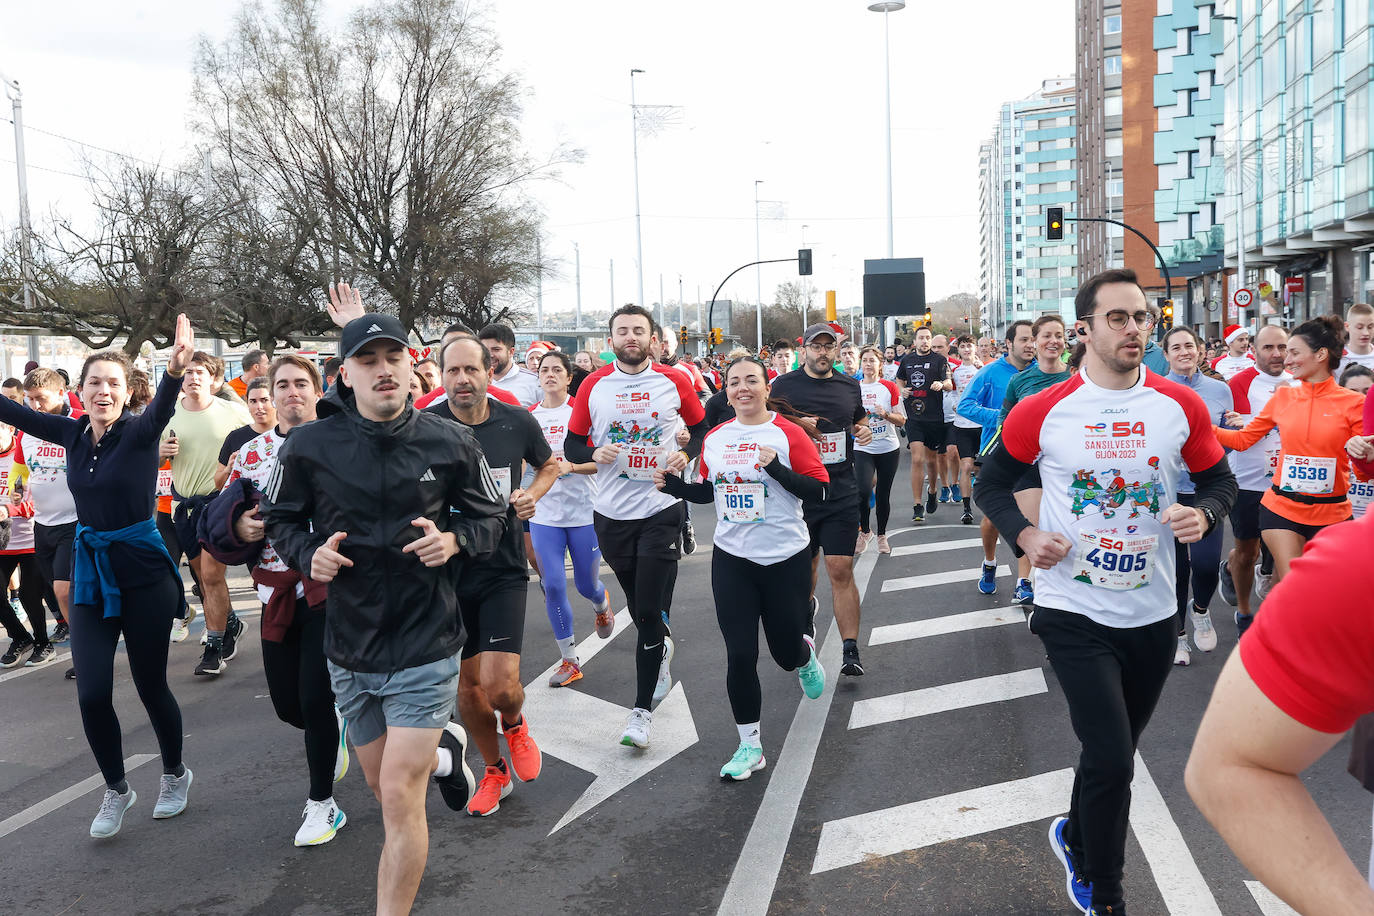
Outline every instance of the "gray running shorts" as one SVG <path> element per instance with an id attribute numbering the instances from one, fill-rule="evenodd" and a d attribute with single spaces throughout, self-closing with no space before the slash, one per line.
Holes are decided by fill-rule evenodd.
<path id="1" fill-rule="evenodd" d="M 442 729 L 456 712 L 456 695 L 460 665 L 459 654 L 451 657 L 390 673 L 354 672 L 328 661 L 328 668 L 337 706 L 347 723 L 354 746 L 366 745 L 384 736 L 388 727 L 429 728 Z"/>

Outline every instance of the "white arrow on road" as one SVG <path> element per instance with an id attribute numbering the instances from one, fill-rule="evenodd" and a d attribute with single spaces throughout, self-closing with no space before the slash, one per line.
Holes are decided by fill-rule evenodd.
<path id="1" fill-rule="evenodd" d="M 541 750 L 597 777 L 550 831 L 550 836 L 606 799 L 699 741 L 683 686 L 677 682 L 654 711 L 650 747 L 641 750 L 620 745 L 619 739 L 631 710 L 570 688 L 550 688 L 547 682 L 560 663 L 556 662 L 525 687 L 524 712 L 532 716 L 535 724 L 534 735 Z M 616 614 L 614 632 L 606 639 L 594 636 L 577 646 L 582 668 L 624 630 L 632 627 L 627 608 Z"/>

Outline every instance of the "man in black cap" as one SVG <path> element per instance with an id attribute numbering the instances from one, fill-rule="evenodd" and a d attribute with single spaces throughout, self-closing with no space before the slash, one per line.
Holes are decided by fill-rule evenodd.
<path id="1" fill-rule="evenodd" d="M 843 643 L 842 675 L 857 676 L 864 674 L 857 647 L 860 618 L 860 600 L 851 568 L 859 525 L 858 487 L 852 461 L 853 442 L 867 445 L 872 438 L 858 380 L 832 370 L 839 343 L 837 332 L 828 323 L 809 326 L 804 333 L 802 367 L 779 376 L 773 383 L 769 396 L 784 401 L 803 416 L 816 418 L 822 458 L 831 479 L 824 501 L 804 501 L 803 512 L 811 537 L 813 579 L 810 632 L 815 636 L 815 615 L 819 605 L 814 593 L 820 551 L 824 551 L 831 588 L 834 614 Z"/>
<path id="2" fill-rule="evenodd" d="M 345 324 L 341 341 L 341 381 L 318 403 L 319 420 L 296 429 L 279 450 L 277 471 L 266 484 L 262 513 L 268 537 L 289 566 L 327 586 L 325 651 L 337 705 L 347 723 L 368 783 L 381 803 L 386 836 L 378 871 L 377 912 L 409 913 L 429 852 L 424 790 L 432 774 L 449 808 L 461 812 L 476 786 L 463 758 L 467 736 L 453 718 L 463 638 L 455 591 L 464 567 L 448 561 L 457 555 L 479 560 L 495 552 L 506 526 L 506 505 L 475 439 L 465 426 L 414 410 L 409 400 L 411 365 L 405 330 L 393 316 L 365 313 Z"/>

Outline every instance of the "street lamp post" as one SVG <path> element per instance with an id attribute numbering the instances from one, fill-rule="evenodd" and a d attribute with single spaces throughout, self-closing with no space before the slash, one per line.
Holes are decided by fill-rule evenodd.
<path id="1" fill-rule="evenodd" d="M 22 93 L 19 83 L 0 72 L 0 79 L 11 102 L 15 137 L 16 163 L 20 228 L 20 242 L 21 272 L 25 312 L 31 312 L 33 307 L 33 277 L 31 239 L 32 233 L 27 191 L 26 168 L 22 107 Z"/>
<path id="2" fill-rule="evenodd" d="M 761 283 L 761 267 L 756 267 L 756 350 L 761 350 L 764 345 L 762 334 L 762 306 Z M 754 184 L 756 236 L 756 262 L 761 262 L 760 220 L 759 211 L 759 185 L 763 183 L 762 180 L 755 180 Z"/>
<path id="3" fill-rule="evenodd" d="M 642 226 L 639 183 L 639 167 L 637 147 L 638 129 L 638 108 L 636 103 L 634 78 L 636 74 L 643 74 L 643 69 L 630 69 L 630 76 L 632 112 L 632 126 L 634 173 L 635 212 L 637 254 L 638 303 L 642 308 L 645 304 L 643 272 L 642 241 Z"/>
<path id="4" fill-rule="evenodd" d="M 887 258 L 895 258 L 894 249 L 893 177 L 892 156 L 891 100 L 890 59 L 890 36 L 889 13 L 904 9 L 906 4 L 905 0 L 881 0 L 868 5 L 867 10 L 884 14 L 884 51 L 885 93 L 886 202 L 887 210 Z M 885 338 L 884 343 L 895 337 L 896 319 L 888 317 L 884 324 Z"/>

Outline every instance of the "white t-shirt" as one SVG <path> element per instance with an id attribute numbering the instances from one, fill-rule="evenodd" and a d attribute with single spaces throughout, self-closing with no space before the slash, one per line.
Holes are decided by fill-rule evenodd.
<path id="1" fill-rule="evenodd" d="M 1335 374 L 1339 380 L 1340 375 L 1349 365 L 1357 364 L 1374 371 L 1374 350 L 1367 354 L 1356 354 L 1346 351 L 1343 355 Z"/>
<path id="2" fill-rule="evenodd" d="M 883 378 L 889 381 L 895 381 L 898 368 L 898 361 L 894 361 L 884 363 L 881 370 L 881 374 Z"/>
<path id="3" fill-rule="evenodd" d="M 975 366 L 971 360 L 953 368 L 951 374 L 955 388 L 953 394 L 947 393 L 945 399 L 946 406 L 952 405 L 957 409 L 957 404 L 970 383 L 981 367 Z M 981 426 L 956 412 L 953 421 L 954 425 L 959 428 L 981 429 Z"/>
<path id="4" fill-rule="evenodd" d="M 34 437 L 16 430 L 17 451 L 30 472 L 28 488 L 34 507 L 34 522 L 44 526 L 57 526 L 76 522 L 78 518 L 74 500 L 68 486 L 67 473 L 67 456 L 64 446 Z"/>
<path id="5" fill-rule="evenodd" d="M 790 558 L 808 546 L 811 539 L 802 513 L 802 501 L 779 485 L 758 463 L 758 447 L 766 446 L 776 451 L 782 463 L 796 472 L 828 483 L 829 477 L 815 444 L 798 425 L 772 412 L 768 422 L 748 426 L 732 418 L 706 435 L 700 463 L 700 479 L 714 484 L 716 521 L 712 543 L 726 553 L 763 565 L 771 565 Z"/>
<path id="6" fill-rule="evenodd" d="M 893 381 L 882 379 L 870 383 L 860 379 L 862 402 L 868 414 L 869 426 L 873 433 L 873 439 L 869 445 L 854 444 L 855 451 L 875 455 L 888 453 L 900 447 L 896 426 L 885 417 L 882 413 L 905 413 L 899 388 Z"/>
<path id="7" fill-rule="evenodd" d="M 596 491 L 596 482 L 593 476 L 582 474 L 569 474 L 559 478 L 536 504 L 536 511 L 530 522 L 553 527 L 578 527 L 593 524 L 593 507 Z M 539 424 L 546 440 L 555 457 L 562 460 L 568 424 L 573 412 L 573 402 L 571 398 L 559 407 L 547 408 L 537 404 L 529 410 Z"/>
<path id="8" fill-rule="evenodd" d="M 277 467 L 277 454 L 286 439 L 274 428 L 250 440 L 231 456 L 225 488 L 240 477 L 249 479 L 259 491 L 265 491 Z M 277 552 L 269 539 L 265 541 L 258 563 L 263 569 L 274 572 L 284 572 L 290 569 Z M 274 589 L 270 586 L 259 584 L 255 587 L 261 601 L 265 604 L 271 601 Z M 303 584 L 298 583 L 296 587 L 297 598 L 304 595 Z"/>
<path id="9" fill-rule="evenodd" d="M 516 397 L 522 406 L 528 409 L 541 401 L 543 396 L 537 375 L 518 365 L 513 360 L 506 374 L 492 379 L 492 384 L 508 392 Z"/>
<path id="10" fill-rule="evenodd" d="M 1254 356 L 1248 352 L 1242 356 L 1236 357 L 1226 353 L 1212 362 L 1212 368 L 1228 381 L 1233 377 L 1243 371 L 1254 366 Z"/>
<path id="11" fill-rule="evenodd" d="M 616 444 L 622 447 L 615 463 L 598 465 L 594 511 L 610 519 L 645 519 L 675 504 L 678 500 L 656 489 L 652 479 L 654 471 L 664 466 L 666 457 L 678 448 L 674 438 L 680 423 L 693 426 L 704 421 L 703 405 L 681 371 L 649 361 L 644 369 L 634 374 L 623 372 L 616 361 L 591 374 L 582 382 L 568 425 L 573 435 L 588 436 L 593 447 Z"/>
<path id="12" fill-rule="evenodd" d="M 1139 381 L 1130 389 L 1112 390 L 1097 387 L 1082 372 L 1015 405 L 1003 424 L 1001 439 L 1011 457 L 1026 464 L 1038 461 L 1043 487 L 1038 528 L 1065 536 L 1074 545 L 1064 560 L 1039 574 L 1036 584 L 1036 605 L 1085 615 L 1101 625 L 1117 628 L 1139 628 L 1174 616 L 1176 570 L 1175 539 L 1169 526 L 1159 520 L 1164 509 L 1177 501 L 1177 485 L 1181 471 L 1204 471 L 1221 461 L 1224 451 L 1214 436 L 1208 408 L 1194 391 L 1142 368 Z"/>
<path id="13" fill-rule="evenodd" d="M 1239 489 L 1260 492 L 1270 489 L 1279 464 L 1281 449 L 1279 429 L 1271 429 L 1255 446 L 1245 450 L 1229 452 L 1228 461 L 1236 478 Z M 1240 425 L 1243 426 L 1261 412 L 1277 388 L 1293 383 L 1293 377 L 1284 371 L 1277 376 L 1266 375 L 1253 365 L 1232 377 L 1228 382 L 1232 392 L 1235 412 L 1241 415 Z"/>
<path id="14" fill-rule="evenodd" d="M 8 545 L 2 552 L 6 554 L 28 553 L 34 551 L 33 512 L 33 504 L 28 500 L 15 504 L 10 501 L 11 486 L 10 481 L 15 464 L 17 449 L 12 440 L 10 450 L 0 454 L 0 503 L 8 509 L 10 525 L 10 537 Z"/>

